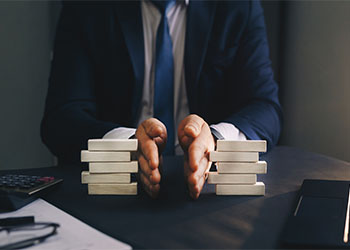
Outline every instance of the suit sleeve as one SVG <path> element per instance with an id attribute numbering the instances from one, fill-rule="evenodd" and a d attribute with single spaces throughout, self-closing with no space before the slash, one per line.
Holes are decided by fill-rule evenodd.
<path id="1" fill-rule="evenodd" d="M 94 63 L 88 48 L 84 32 L 81 25 L 83 16 L 82 12 L 72 5 L 65 4 L 63 7 L 57 29 L 54 50 L 54 57 L 51 66 L 51 71 L 44 115 L 41 126 L 41 134 L 43 142 L 45 143 L 53 154 L 57 156 L 60 162 L 76 162 L 80 160 L 80 150 L 86 147 L 88 138 L 100 138 L 109 131 L 119 126 L 118 124 L 99 120 L 97 116 L 97 111 L 95 91 L 95 71 Z"/>
<path id="2" fill-rule="evenodd" d="M 241 74 L 244 81 L 249 87 L 251 94 L 251 98 L 247 105 L 234 114 L 228 117 L 226 121 L 232 123 L 242 131 L 248 139 L 254 140 L 258 140 L 262 139 L 267 140 L 269 148 L 277 144 L 281 130 L 282 118 L 282 112 L 278 96 L 278 86 L 274 79 L 271 63 L 269 59 L 269 52 L 265 26 L 263 12 L 260 2 L 252 1 L 250 4 L 249 16 L 246 28 L 241 38 L 237 56 Z"/>

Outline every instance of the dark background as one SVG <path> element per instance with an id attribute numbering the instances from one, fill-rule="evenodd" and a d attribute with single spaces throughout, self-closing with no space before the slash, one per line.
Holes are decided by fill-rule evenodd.
<path id="1" fill-rule="evenodd" d="M 324 154 L 350 162 L 350 13 L 350 0 L 342 1 L 261 1 L 264 8 L 273 66 L 280 88 L 280 94 L 285 114 L 284 125 L 280 144 L 294 146 L 307 150 Z M 54 158 L 42 143 L 39 134 L 40 123 L 43 112 L 50 66 L 51 52 L 54 38 L 56 22 L 62 5 L 59 1 L 0 1 L 0 166 L 0 170 L 7 169 L 42 167 L 54 164 Z"/>

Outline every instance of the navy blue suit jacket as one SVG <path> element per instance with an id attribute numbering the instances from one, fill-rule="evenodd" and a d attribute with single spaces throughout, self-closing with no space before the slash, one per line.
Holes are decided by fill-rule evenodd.
<path id="1" fill-rule="evenodd" d="M 66 162 L 79 161 L 79 150 L 86 148 L 88 138 L 100 138 L 108 131 L 119 126 L 135 127 L 139 110 L 143 86 L 144 64 L 144 47 L 142 21 L 140 2 L 131 1 L 121 2 L 110 2 L 64 3 L 58 24 L 44 117 L 42 122 L 41 133 L 43 141 L 60 160 Z M 208 124 L 227 122 L 234 124 L 250 139 L 266 139 L 270 147 L 278 142 L 281 126 L 281 109 L 278 98 L 278 86 L 274 80 L 269 58 L 269 53 L 263 13 L 260 3 L 255 1 L 190 1 L 187 11 L 187 21 L 184 58 L 187 95 L 190 111 L 204 118 Z"/>

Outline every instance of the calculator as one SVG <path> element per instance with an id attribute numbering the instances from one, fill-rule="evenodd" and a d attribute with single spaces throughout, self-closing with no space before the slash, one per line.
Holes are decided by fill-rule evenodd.
<path id="1" fill-rule="evenodd" d="M 58 179 L 54 177 L 50 176 L 23 175 L 16 174 L 7 174 L 3 175 L 0 175 L 0 210 L 5 211 L 10 211 L 15 210 L 23 206 L 36 199 L 40 195 L 49 190 L 50 188 L 63 181 L 62 179 Z"/>

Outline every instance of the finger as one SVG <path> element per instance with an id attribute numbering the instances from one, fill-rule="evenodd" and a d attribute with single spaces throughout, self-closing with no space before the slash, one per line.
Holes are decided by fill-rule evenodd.
<path id="1" fill-rule="evenodd" d="M 196 115 L 189 115 L 187 119 L 183 130 L 184 130 L 185 135 L 190 137 L 195 138 L 201 133 L 202 126 L 204 125 L 205 121 L 200 117 Z"/>
<path id="2" fill-rule="evenodd" d="M 192 171 L 197 171 L 199 168 L 202 158 L 207 158 L 207 144 L 206 146 L 205 140 L 203 140 L 202 136 L 198 137 L 197 137 L 189 147 L 188 150 L 189 161 L 189 165 Z"/>
<path id="3" fill-rule="evenodd" d="M 142 173 L 140 174 L 140 178 L 143 184 L 144 189 L 152 198 L 156 198 L 158 195 L 160 189 L 160 185 L 158 184 L 153 185 L 153 184 L 149 182 L 148 178 Z"/>
<path id="4" fill-rule="evenodd" d="M 167 131 L 165 125 L 161 122 L 158 120 L 154 118 L 151 118 L 146 120 L 141 124 L 144 129 L 144 130 L 149 137 L 152 138 L 160 137 L 161 138 L 164 140 L 166 140 Z"/>
<path id="5" fill-rule="evenodd" d="M 152 185 L 150 186 L 150 190 L 152 193 L 151 197 L 154 198 L 156 198 L 158 196 L 160 189 L 160 184 L 154 184 L 156 185 Z"/>
<path id="6" fill-rule="evenodd" d="M 146 160 L 148 165 L 151 169 L 156 169 L 159 165 L 159 159 L 158 148 L 154 141 L 152 140 L 150 140 L 145 142 L 140 145 L 142 154 Z"/>
<path id="7" fill-rule="evenodd" d="M 167 136 L 166 128 L 163 123 L 158 120 L 154 118 L 150 118 L 142 123 L 139 127 L 140 132 L 136 134 L 140 142 L 140 150 L 150 162 L 149 163 L 153 169 L 159 165 L 158 157 L 160 153 L 165 147 Z"/>
<path id="8" fill-rule="evenodd" d="M 160 173 L 158 168 L 154 170 L 153 170 L 149 178 L 151 183 L 153 184 L 157 184 L 160 183 L 161 177 Z"/>
<path id="9" fill-rule="evenodd" d="M 188 148 L 191 144 L 193 142 L 193 138 L 189 137 L 185 135 L 184 134 L 181 138 L 179 135 L 179 142 L 185 154 L 187 154 L 188 150 Z"/>
<path id="10" fill-rule="evenodd" d="M 150 194 L 150 183 L 147 178 L 143 173 L 140 173 L 139 176 L 139 178 L 145 191 L 149 194 Z"/>
<path id="11" fill-rule="evenodd" d="M 197 136 L 200 132 L 200 130 L 201 124 L 203 119 L 196 115 L 190 115 L 183 119 L 180 123 L 177 132 L 180 144 L 184 150 L 187 150 L 187 146 L 192 142 L 193 138 Z"/>
<path id="12" fill-rule="evenodd" d="M 197 185 L 200 179 L 204 176 L 209 172 L 210 164 L 210 163 L 207 158 L 202 158 L 200 162 L 198 170 L 188 174 L 188 183 L 193 186 Z"/>
<path id="13" fill-rule="evenodd" d="M 137 139 L 138 137 L 139 147 L 139 155 L 143 155 L 148 162 L 148 165 L 153 169 L 157 168 L 159 163 L 158 160 L 158 149 L 156 144 L 152 139 L 148 137 L 142 126 L 140 126 L 137 131 L 136 134 Z"/>
<path id="14" fill-rule="evenodd" d="M 152 170 L 147 159 L 145 159 L 145 157 L 141 154 L 138 159 L 140 167 L 140 171 L 147 176 L 150 176 L 152 172 Z"/>
<path id="15" fill-rule="evenodd" d="M 145 175 L 152 184 L 156 184 L 160 183 L 161 177 L 160 172 L 158 168 L 154 169 L 153 169 L 148 165 L 148 161 L 145 159 L 143 155 L 140 155 L 139 160 L 140 165 L 140 169 L 143 175 Z"/>
<path id="16" fill-rule="evenodd" d="M 185 174 L 187 181 L 190 195 L 193 199 L 197 199 L 198 198 L 206 180 L 208 176 L 210 165 L 210 163 L 207 158 L 203 157 L 200 163 L 200 167 L 198 171 L 192 172 L 188 165 L 188 164 L 185 163 Z"/>
<path id="17" fill-rule="evenodd" d="M 199 180 L 197 184 L 194 186 L 189 186 L 190 195 L 193 199 L 197 199 L 199 196 L 202 190 L 206 179 L 205 175 L 203 175 Z"/>
<path id="18" fill-rule="evenodd" d="M 160 137 L 155 137 L 157 138 L 153 138 L 154 141 L 158 147 L 158 155 L 160 156 L 163 151 L 165 148 L 167 139 L 166 138 L 164 139 Z"/>

